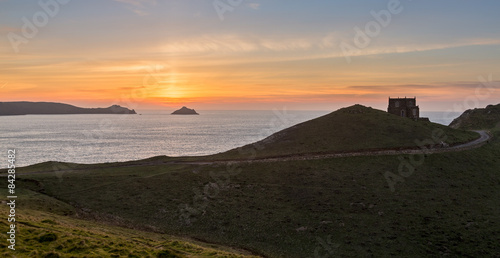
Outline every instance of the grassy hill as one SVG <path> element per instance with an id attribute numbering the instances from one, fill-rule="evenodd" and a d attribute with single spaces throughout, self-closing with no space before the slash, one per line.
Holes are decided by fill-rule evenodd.
<path id="1" fill-rule="evenodd" d="M 124 167 L 91 168 L 73 173 L 55 174 L 34 174 L 23 176 L 18 185 L 57 199 L 74 207 L 80 217 L 114 225 L 131 226 L 141 229 L 194 238 L 227 246 L 233 246 L 271 257 L 313 257 L 318 249 L 322 256 L 332 251 L 332 256 L 402 256 L 409 257 L 434 256 L 500 256 L 499 240 L 500 192 L 500 132 L 496 129 L 493 140 L 489 144 L 474 150 L 426 155 L 419 158 L 411 155 L 338 158 L 319 160 L 258 163 L 241 163 L 235 167 L 240 171 L 233 174 L 225 164 L 199 165 L 185 164 Z M 420 160 L 413 173 L 408 174 L 406 170 L 402 182 L 397 182 L 395 192 L 391 192 L 384 174 L 388 171 L 397 174 L 402 161 Z M 326 244 L 329 249 L 321 249 Z"/>
<path id="2" fill-rule="evenodd" d="M 468 130 L 477 129 L 487 129 L 496 127 L 500 128 L 500 104 L 495 105 L 488 105 L 486 108 L 472 109 L 466 111 L 459 117 L 453 120 L 449 127 Z"/>
<path id="3" fill-rule="evenodd" d="M 448 127 L 430 122 L 416 121 L 390 114 L 386 112 L 359 105 L 355 105 L 350 107 L 344 108 L 318 118 L 294 126 L 276 133 L 261 141 L 222 153 L 213 156 L 213 158 L 237 158 L 249 153 L 255 153 L 256 157 L 280 156 L 309 153 L 320 153 L 343 152 L 365 150 L 399 148 L 412 148 L 417 147 L 417 140 L 421 141 L 432 138 L 433 131 L 437 129 L 442 130 L 443 134 L 447 136 L 445 142 L 451 145 L 466 142 L 478 137 L 476 133 L 452 129 Z"/>
<path id="4" fill-rule="evenodd" d="M 96 222 L 104 228 L 118 226 L 127 227 L 128 233 L 115 231 L 112 250 L 118 249 L 122 252 L 145 252 L 155 256 L 159 250 L 150 248 L 145 242 L 136 249 L 125 242 L 137 239 L 133 234 L 143 235 L 147 231 L 187 237 L 224 246 L 230 246 L 270 257 L 332 257 L 395 256 L 408 257 L 439 256 L 500 257 L 500 221 L 500 129 L 490 129 L 494 136 L 490 142 L 476 149 L 444 153 L 390 156 L 367 156 L 306 160 L 224 164 L 220 163 L 173 163 L 166 165 L 159 164 L 163 157 L 152 158 L 144 161 L 77 166 L 78 170 L 71 172 L 57 171 L 46 173 L 19 175 L 18 188 L 27 189 L 24 196 L 37 196 L 36 202 L 22 201 L 32 209 L 48 214 L 56 213 L 63 218 L 49 219 L 56 222 L 68 219 L 66 232 L 71 232 L 73 226 L 86 222 L 73 221 L 74 216 Z M 449 136 L 448 143 L 454 143 L 474 138 L 474 134 L 429 123 L 412 121 L 361 106 L 353 106 L 283 131 L 279 138 L 267 144 L 262 155 L 276 155 L 279 149 L 270 143 L 278 144 L 288 153 L 318 151 L 318 146 L 328 146 L 320 141 L 340 142 L 341 151 L 367 146 L 381 148 L 405 146 L 391 140 L 382 129 L 394 128 L 393 134 L 409 147 L 417 139 L 427 139 L 435 128 L 441 128 Z M 29 237 L 30 252 L 35 249 L 44 254 L 50 250 L 38 246 L 36 239 L 47 233 L 59 230 L 51 228 Z M 39 165 L 18 169 L 18 173 L 54 170 L 54 163 L 44 163 Z M 160 245 L 153 241 L 151 246 L 161 246 L 170 253 L 189 256 L 184 249 L 178 250 L 167 241 L 160 240 Z M 386 176 L 388 172 L 398 176 L 392 192 Z M 40 228 L 46 224 L 34 217 L 24 220 Z M 334 140 L 328 140 L 327 128 L 340 128 L 338 133 L 331 134 Z M 362 126 L 354 128 L 349 119 L 356 119 Z M 89 236 L 75 234 L 73 242 Z M 100 237 L 94 237 L 99 250 L 110 251 L 97 244 Z M 316 144 L 308 144 L 307 139 L 315 140 Z M 172 161 L 181 161 L 186 159 L 167 158 Z M 191 160 L 202 159 L 206 157 L 191 157 Z M 0 186 L 0 191 L 5 191 L 5 184 Z M 339 134 L 350 139 L 337 138 Z M 304 142 L 301 148 L 294 145 Z M 88 224 L 85 228 L 97 228 Z"/>
<path id="5" fill-rule="evenodd" d="M 192 240 L 173 237 L 151 232 L 129 229 L 75 218 L 75 208 L 65 203 L 45 195 L 28 190 L 20 190 L 18 194 L 20 198 L 15 201 L 19 204 L 16 208 L 17 235 L 15 251 L 8 249 L 6 241 L 0 241 L 0 256 L 5 257 L 172 257 L 254 257 L 237 250 L 220 246 L 207 244 Z M 8 231 L 9 226 L 6 220 L 0 220 L 0 229 L 3 233 Z M 0 208 L 1 217 L 7 218 L 8 206 L 3 204 Z"/>
<path id="6" fill-rule="evenodd" d="M 118 105 L 114 105 L 106 108 L 84 108 L 78 107 L 71 105 L 62 103 L 44 102 L 35 102 L 22 101 L 18 102 L 0 102 L 0 116 L 5 115 L 17 115 L 40 114 L 136 114 L 135 110 L 131 110 L 127 108 L 122 107 Z"/>

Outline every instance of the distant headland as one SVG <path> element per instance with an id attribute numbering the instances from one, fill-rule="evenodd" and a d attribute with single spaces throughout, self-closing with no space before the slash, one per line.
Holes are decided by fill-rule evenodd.
<path id="1" fill-rule="evenodd" d="M 62 103 L 46 102 L 32 102 L 23 101 L 19 102 L 0 102 L 0 116 L 15 115 L 43 114 L 136 114 L 135 110 L 122 107 L 118 105 L 113 105 L 109 107 L 105 108 L 84 108 L 78 107 L 71 105 Z"/>
<path id="2" fill-rule="evenodd" d="M 199 115 L 194 109 L 190 109 L 184 106 L 181 109 L 177 110 L 170 114 L 175 115 Z"/>

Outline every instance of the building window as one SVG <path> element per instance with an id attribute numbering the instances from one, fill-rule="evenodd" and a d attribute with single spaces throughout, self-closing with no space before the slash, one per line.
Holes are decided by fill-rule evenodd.
<path id="1" fill-rule="evenodd" d="M 415 116 L 417 116 L 417 110 L 415 109 L 413 109 L 413 116 L 417 117 Z"/>
<path id="2" fill-rule="evenodd" d="M 399 107 L 400 105 L 399 106 L 399 101 L 396 101 L 395 103 L 395 107 Z"/>
<path id="3" fill-rule="evenodd" d="M 405 117 L 405 111 L 403 110 L 401 110 L 401 116 L 404 117 Z"/>
<path id="4" fill-rule="evenodd" d="M 411 101 L 407 102 L 409 103 L 409 106 L 413 106 L 413 102 Z"/>

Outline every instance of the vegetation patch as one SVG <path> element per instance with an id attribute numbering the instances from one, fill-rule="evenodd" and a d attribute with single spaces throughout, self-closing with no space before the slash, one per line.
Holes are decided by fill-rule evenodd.
<path id="1" fill-rule="evenodd" d="M 59 215 L 45 211 L 28 209 L 24 205 L 17 210 L 18 221 L 30 222 L 17 224 L 19 230 L 16 236 L 16 250 L 12 251 L 7 248 L 8 241 L 0 241 L 0 257 L 10 257 L 14 255 L 20 257 L 144 257 L 253 257 L 223 246 L 211 247 L 202 243 L 174 238 L 166 235 L 136 230 L 132 230 L 74 218 L 67 215 Z M 57 205 L 60 201 L 47 196 L 43 197 L 39 194 L 25 189 L 19 189 L 17 202 L 21 203 L 31 201 L 40 198 L 45 201 L 47 205 Z M 5 217 L 9 213 L 7 205 L 1 205 L 0 210 L 0 216 Z M 9 225 L 0 222 L 0 230 L 7 232 Z M 61 212 L 55 209 L 56 213 Z"/>
<path id="2" fill-rule="evenodd" d="M 500 104 L 495 105 L 489 105 L 485 108 L 481 108 L 471 109 L 466 111 L 459 117 L 452 121 L 449 127 L 460 129 L 472 130 L 485 129 L 496 128 L 494 127 L 500 128 Z"/>
<path id="3" fill-rule="evenodd" d="M 433 139 L 436 134 L 445 135 L 443 143 L 453 145 L 468 142 L 479 137 L 478 133 L 453 129 L 449 127 L 434 123 L 422 121 L 415 121 L 411 119 L 394 115 L 389 113 L 360 105 L 356 105 L 340 109 L 324 116 L 302 123 L 276 133 L 261 141 L 219 154 L 209 156 L 210 159 L 226 159 L 257 158 L 318 153 L 337 153 L 370 150 L 416 148 L 428 145 L 428 140 Z M 436 145 L 442 144 L 437 141 Z"/>
<path id="4" fill-rule="evenodd" d="M 156 157 L 145 161 L 98 165 L 78 165 L 78 173 L 63 173 L 62 178 L 54 173 L 36 173 L 19 176 L 19 221 L 30 222 L 19 225 L 19 255 L 39 257 L 51 252 L 64 256 L 134 257 L 156 257 L 160 255 L 195 256 L 241 257 L 250 253 L 224 247 L 229 246 L 271 257 L 357 256 L 366 257 L 402 256 L 407 257 L 441 256 L 462 257 L 499 257 L 500 205 L 500 129 L 489 128 L 493 138 L 487 143 L 475 149 L 433 154 L 365 156 L 306 160 L 236 163 L 239 173 L 229 174 L 227 163 L 182 163 L 160 164 L 162 160 L 178 161 L 187 159 Z M 256 157 L 278 155 L 280 149 L 290 154 L 325 150 L 338 151 L 359 150 L 360 146 L 383 148 L 410 147 L 417 140 L 427 139 L 435 129 L 442 129 L 449 144 L 468 141 L 476 137 L 475 133 L 452 129 L 425 122 L 417 122 L 361 106 L 353 106 L 309 122 L 305 125 L 285 129 L 284 134 L 261 142 L 267 147 L 256 152 Z M 388 172 L 405 175 L 397 182 L 393 193 L 384 174 Z M 58 235 L 54 241 L 40 243 L 37 239 L 49 233 Z M 324 135 L 337 126 L 338 133 L 326 140 Z M 220 156 L 189 158 L 193 160 L 230 156 L 231 151 Z M 189 239 L 175 238 L 153 232 L 163 232 L 170 235 L 185 236 Z M 355 127 L 347 122 L 353 119 L 365 126 Z M 411 171 L 407 169 L 408 162 L 419 162 Z M 217 244 L 216 248 L 190 239 Z M 5 218 L 8 211 L 5 205 L 0 210 Z M 7 230 L 7 224 L 0 222 L 0 230 Z M 40 172 L 51 168 L 39 165 Z M 57 223 L 41 222 L 48 219 Z M 86 220 L 75 219 L 75 215 Z"/>
<path id="5" fill-rule="evenodd" d="M 38 242 L 42 243 L 47 242 L 52 242 L 56 240 L 57 240 L 57 235 L 54 233 L 48 233 L 43 235 L 38 238 Z"/>

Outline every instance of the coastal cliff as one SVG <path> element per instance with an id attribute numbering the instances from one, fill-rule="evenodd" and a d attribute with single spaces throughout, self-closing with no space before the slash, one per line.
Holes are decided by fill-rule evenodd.
<path id="1" fill-rule="evenodd" d="M 495 127 L 500 128 L 500 104 L 495 105 L 489 105 L 485 108 L 478 108 L 466 110 L 461 116 L 453 120 L 449 126 L 452 128 L 457 129 L 471 130 L 474 129 L 490 129 Z"/>
<path id="2" fill-rule="evenodd" d="M 190 109 L 184 106 L 181 109 L 177 110 L 170 114 L 175 115 L 199 115 L 194 109 Z"/>
<path id="3" fill-rule="evenodd" d="M 24 101 L 20 102 L 0 102 L 0 116 L 13 115 L 45 114 L 136 114 L 135 110 L 122 107 L 118 105 L 113 105 L 109 107 L 105 108 L 84 108 L 78 107 L 71 105 L 62 103 L 44 102 L 27 102 Z"/>

